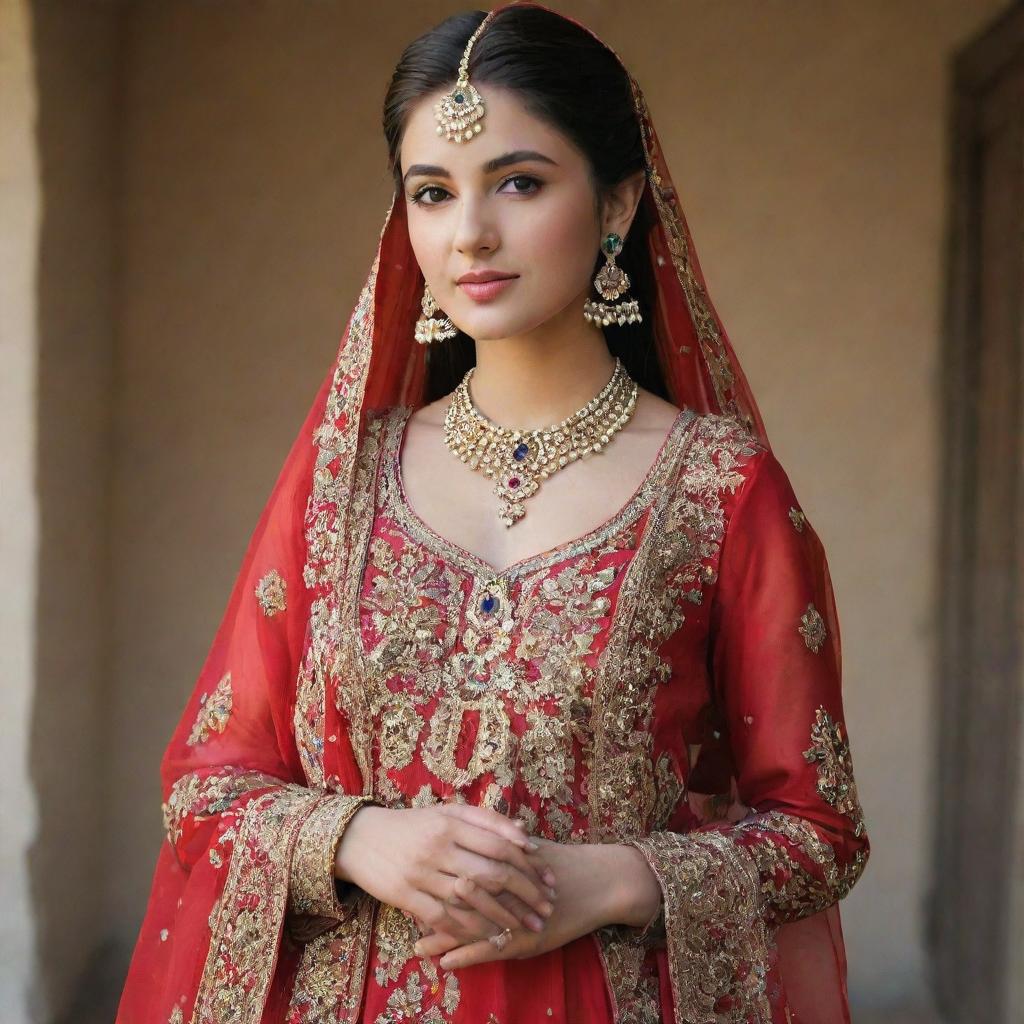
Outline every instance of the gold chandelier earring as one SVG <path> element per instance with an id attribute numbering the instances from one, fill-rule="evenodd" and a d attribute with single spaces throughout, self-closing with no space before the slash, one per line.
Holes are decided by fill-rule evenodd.
<path id="1" fill-rule="evenodd" d="M 458 330 L 447 316 L 442 313 L 441 318 L 435 318 L 434 314 L 439 311 L 436 301 L 430 291 L 429 286 L 425 284 L 421 303 L 422 315 L 415 323 L 415 340 L 421 344 L 429 344 L 439 341 L 453 338 L 458 334 Z"/>
<path id="2" fill-rule="evenodd" d="M 601 248 L 606 257 L 606 262 L 593 281 L 594 286 L 604 300 L 617 300 L 629 289 L 631 282 L 627 273 L 615 263 L 616 255 L 622 250 L 623 240 L 615 233 L 608 233 L 602 241 Z M 587 299 L 584 306 L 584 319 L 602 326 L 642 322 L 638 301 L 634 298 L 613 304 Z"/>

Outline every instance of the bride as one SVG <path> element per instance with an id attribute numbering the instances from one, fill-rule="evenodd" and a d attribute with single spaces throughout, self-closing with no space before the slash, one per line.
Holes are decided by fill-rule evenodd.
<path id="1" fill-rule="evenodd" d="M 253 533 L 228 608 L 162 763 L 165 839 L 117 1018 L 123 1024 L 367 1022 L 816 1022 L 849 1021 L 839 903 L 861 876 L 870 851 L 843 716 L 839 628 L 824 550 L 770 445 L 752 394 L 714 307 L 642 91 L 616 54 L 582 25 L 537 3 L 517 2 L 451 17 L 406 47 L 392 76 L 382 115 L 395 191 L 371 268 L 331 365 Z"/>

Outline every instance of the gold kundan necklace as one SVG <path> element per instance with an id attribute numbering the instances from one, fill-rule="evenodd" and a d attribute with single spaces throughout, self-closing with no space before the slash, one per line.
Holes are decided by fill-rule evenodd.
<path id="1" fill-rule="evenodd" d="M 558 423 L 543 429 L 523 430 L 500 426 L 481 414 L 472 401 L 469 388 L 475 367 L 470 369 L 455 389 L 445 417 L 444 438 L 449 449 L 472 468 L 496 479 L 494 490 L 501 500 L 499 518 L 508 528 L 525 515 L 525 501 L 538 490 L 541 482 L 559 469 L 592 452 L 601 451 L 632 416 L 637 401 L 638 385 L 628 374 L 617 356 L 613 374 L 602 390 L 583 407 Z"/>

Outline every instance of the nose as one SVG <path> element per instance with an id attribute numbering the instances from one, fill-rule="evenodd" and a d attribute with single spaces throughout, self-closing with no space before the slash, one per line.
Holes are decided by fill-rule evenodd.
<path id="1" fill-rule="evenodd" d="M 470 255 L 482 250 L 493 251 L 497 246 L 497 234 L 483 200 L 470 198 L 461 200 L 452 248 L 465 255 Z"/>

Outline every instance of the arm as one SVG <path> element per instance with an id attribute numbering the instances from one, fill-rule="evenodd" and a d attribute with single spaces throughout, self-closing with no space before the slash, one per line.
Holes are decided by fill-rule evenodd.
<path id="1" fill-rule="evenodd" d="M 687 833 L 659 832 L 629 841 L 644 856 L 662 891 L 663 907 L 644 938 L 666 944 L 678 1021 L 705 1019 L 723 997 L 738 1015 L 760 1005 L 773 927 L 822 911 L 844 897 L 860 877 L 870 850 L 854 779 L 842 705 L 840 645 L 831 584 L 822 545 L 800 509 L 785 472 L 771 453 L 763 449 L 750 463 L 749 475 L 735 497 L 722 547 L 710 621 L 710 664 L 715 700 L 723 714 L 739 798 L 753 812 L 739 822 L 709 824 Z"/>

